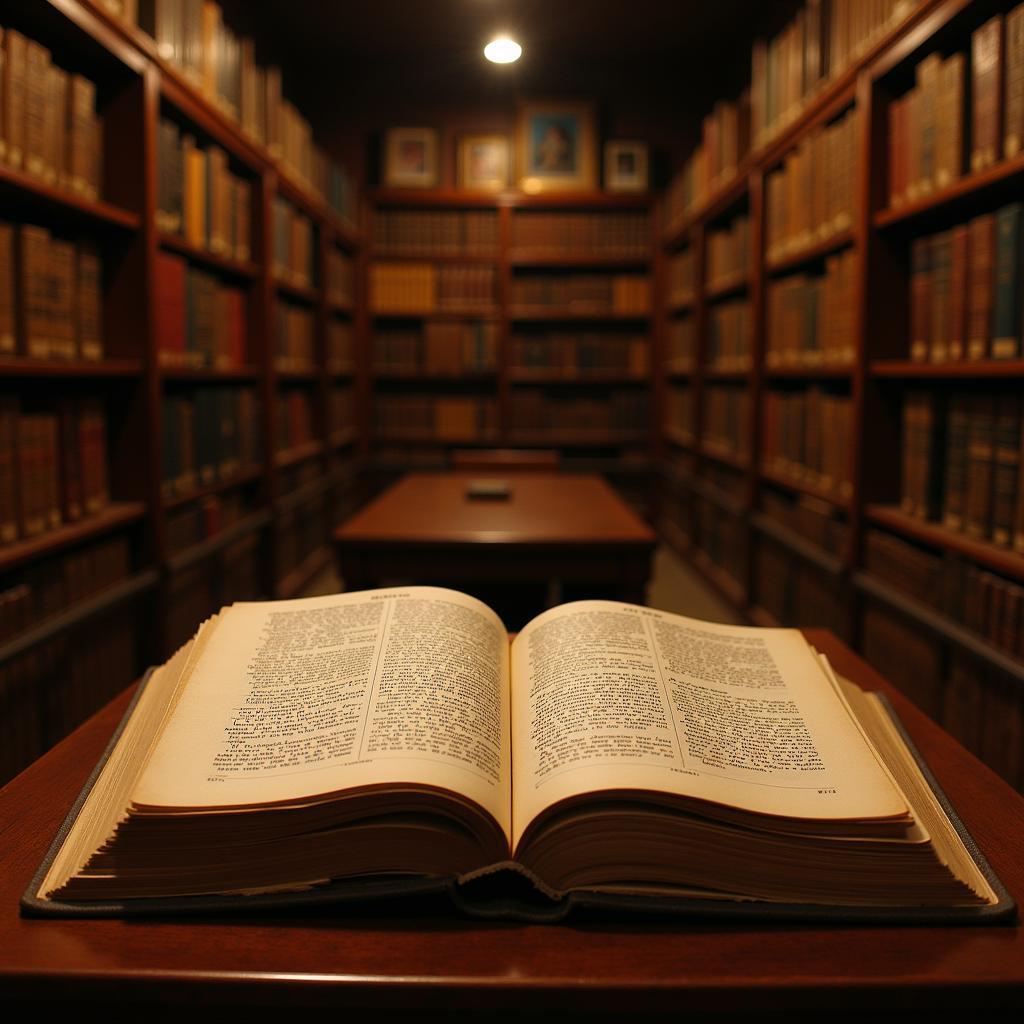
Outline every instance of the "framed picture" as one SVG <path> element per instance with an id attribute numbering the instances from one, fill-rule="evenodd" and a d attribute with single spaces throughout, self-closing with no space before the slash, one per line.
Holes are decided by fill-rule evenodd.
<path id="1" fill-rule="evenodd" d="M 389 129 L 386 135 L 385 164 L 385 185 L 399 187 L 432 187 L 438 184 L 438 140 L 436 130 L 429 128 L 398 127 Z"/>
<path id="2" fill-rule="evenodd" d="M 648 165 L 648 149 L 646 144 L 638 141 L 613 140 L 606 143 L 604 149 L 604 179 L 605 189 L 610 192 L 646 192 L 649 186 Z"/>
<path id="3" fill-rule="evenodd" d="M 478 191 L 499 191 L 509 186 L 509 159 L 510 153 L 509 138 L 499 135 L 467 135 L 459 139 L 457 164 L 459 186 L 464 189 Z"/>
<path id="4" fill-rule="evenodd" d="M 570 190 L 591 190 L 597 188 L 595 119 L 593 106 L 586 102 L 524 102 L 519 107 L 517 131 L 517 149 L 519 184 L 523 191 L 529 193 Z"/>

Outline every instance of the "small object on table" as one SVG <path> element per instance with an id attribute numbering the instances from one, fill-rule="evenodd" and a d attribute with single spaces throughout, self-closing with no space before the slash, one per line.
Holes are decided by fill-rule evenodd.
<path id="1" fill-rule="evenodd" d="M 489 478 L 475 478 L 468 480 L 466 488 L 466 497 L 471 500 L 508 500 L 511 496 L 511 487 L 508 480 Z"/>

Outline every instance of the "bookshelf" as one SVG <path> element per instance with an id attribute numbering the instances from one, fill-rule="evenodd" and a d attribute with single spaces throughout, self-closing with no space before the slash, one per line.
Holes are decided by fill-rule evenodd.
<path id="1" fill-rule="evenodd" d="M 651 282 L 651 199 L 603 194 L 531 196 L 510 192 L 486 195 L 447 190 L 378 189 L 370 194 L 372 225 L 369 252 L 369 336 L 375 448 L 386 466 L 444 465 L 452 449 L 465 446 L 553 448 L 561 452 L 563 465 L 638 476 L 643 470 L 650 438 Z"/>
<path id="2" fill-rule="evenodd" d="M 365 267 L 358 210 L 352 187 L 316 148 L 299 113 L 281 101 L 276 134 L 261 132 L 249 101 L 233 108 L 222 91 L 257 74 L 247 44 L 221 26 L 218 45 L 223 60 L 237 51 L 243 65 L 212 91 L 169 58 L 157 41 L 98 2 L 57 0 L 6 6 L 0 17 L 4 46 L 22 46 L 37 68 L 26 81 L 26 116 L 43 116 L 65 94 L 74 116 L 62 149 L 56 129 L 29 128 L 15 160 L 6 128 L 0 135 L 0 373 L 0 692 L 4 706 L 0 776 L 7 779 L 195 631 L 195 624 L 233 599 L 296 595 L 329 561 L 328 530 L 359 498 L 365 441 L 359 414 L 364 368 L 356 357 Z"/>
<path id="3" fill-rule="evenodd" d="M 853 644 L 913 699 L 1018 788 L 1024 786 L 1024 549 L 1016 537 L 1022 508 L 1020 388 L 1024 366 L 1018 284 L 999 293 L 998 266 L 1019 283 L 1021 156 L 1007 153 L 1003 139 L 1024 113 L 1004 106 L 994 153 L 972 164 L 973 149 L 991 128 L 977 121 L 976 102 L 1003 106 L 1007 80 L 1018 90 L 1024 68 L 1024 8 L 1015 3 L 926 0 L 902 6 L 842 66 L 790 103 L 770 138 L 764 132 L 766 48 L 754 48 L 751 147 L 712 157 L 707 149 L 723 126 L 721 103 L 705 125 L 700 148 L 664 196 L 658 266 L 660 520 L 661 534 L 754 624 L 826 625 Z M 716 306 L 749 295 L 751 363 L 720 369 L 721 325 L 713 321 Z M 710 274 L 709 241 L 743 214 L 749 217 L 749 269 L 733 276 Z M 1001 86 L 981 86 L 973 78 L 979 34 L 997 16 L 1003 28 Z M 812 3 L 767 47 L 779 62 L 824 5 Z M 823 232 L 815 229 L 815 212 L 838 203 Z M 736 397 L 721 397 L 727 387 L 747 395 L 746 421 Z M 775 89 L 790 80 L 772 75 Z M 749 449 L 736 443 L 748 431 Z"/>

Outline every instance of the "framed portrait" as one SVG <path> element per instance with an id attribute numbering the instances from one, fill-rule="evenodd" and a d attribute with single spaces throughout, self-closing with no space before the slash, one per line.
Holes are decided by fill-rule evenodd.
<path id="1" fill-rule="evenodd" d="M 595 115 L 593 105 L 580 102 L 537 101 L 520 104 L 517 125 L 517 151 L 519 186 L 527 193 L 573 190 L 592 190 L 597 188 Z"/>
<path id="2" fill-rule="evenodd" d="M 438 138 L 435 129 L 415 127 L 396 127 L 388 130 L 386 135 L 385 156 L 385 185 L 397 187 L 435 187 L 438 181 Z"/>
<path id="3" fill-rule="evenodd" d="M 604 179 L 605 189 L 610 192 L 646 192 L 649 186 L 648 161 L 648 149 L 646 144 L 638 141 L 613 140 L 606 143 L 604 149 Z"/>
<path id="4" fill-rule="evenodd" d="M 467 135 L 459 138 L 457 158 L 458 184 L 463 189 L 475 191 L 499 191 L 509 186 L 510 145 L 508 137 L 500 135 Z"/>

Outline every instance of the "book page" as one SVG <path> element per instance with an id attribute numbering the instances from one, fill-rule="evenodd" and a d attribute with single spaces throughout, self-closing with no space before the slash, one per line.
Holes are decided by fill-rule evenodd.
<path id="1" fill-rule="evenodd" d="M 475 598 L 439 588 L 411 587 L 300 600 L 236 604 L 222 612 L 132 798 L 135 806 L 203 808 L 294 801 L 351 788 L 411 783 L 438 787 L 457 792 L 486 808 L 509 835 L 510 815 L 508 644 L 504 626 L 493 612 Z"/>
<path id="2" fill-rule="evenodd" d="M 531 622 L 517 637 L 512 649 L 513 771 L 515 781 L 513 829 L 516 844 L 529 822 L 546 807 L 567 798 L 601 790 L 650 790 L 707 800 L 748 811 L 808 819 L 888 818 L 906 815 L 906 806 L 836 695 L 809 645 L 797 630 L 723 626 L 616 602 L 584 601 L 548 611 Z"/>

